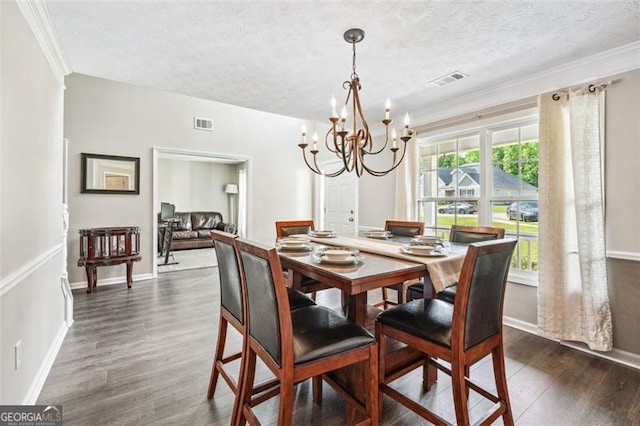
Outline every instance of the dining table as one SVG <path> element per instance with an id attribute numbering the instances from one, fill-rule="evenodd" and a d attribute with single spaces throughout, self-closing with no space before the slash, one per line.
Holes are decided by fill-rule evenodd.
<path id="1" fill-rule="evenodd" d="M 346 295 L 345 315 L 356 323 L 372 330 L 375 322 L 375 317 L 380 310 L 367 304 L 367 292 L 387 286 L 411 280 L 423 279 L 433 285 L 425 285 L 425 298 L 431 298 L 433 291 L 440 291 L 444 288 L 457 282 L 467 246 L 453 245 L 444 247 L 438 252 L 428 256 L 419 256 L 402 251 L 410 239 L 404 238 L 400 241 L 395 241 L 391 238 L 380 239 L 332 235 L 328 237 L 311 236 L 309 244 L 302 249 L 287 249 L 277 244 L 279 256 L 282 266 L 288 273 L 287 285 L 295 289 L 302 289 L 303 278 L 308 277 L 340 290 Z M 386 359 L 387 375 L 405 369 L 409 366 L 428 365 L 423 354 L 406 346 L 389 344 Z M 364 388 L 364 372 L 361 367 L 356 366 L 338 371 L 327 379 L 335 381 L 353 397 L 363 402 Z M 330 246 L 358 251 L 351 262 L 332 263 L 323 258 L 322 251 Z M 427 367 L 425 371 L 425 390 L 435 381 L 436 371 Z M 359 413 L 350 408 L 347 420 L 350 424 L 359 417 Z"/>

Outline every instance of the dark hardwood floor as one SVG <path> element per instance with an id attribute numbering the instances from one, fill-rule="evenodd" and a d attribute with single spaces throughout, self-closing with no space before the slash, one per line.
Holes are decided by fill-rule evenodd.
<path id="1" fill-rule="evenodd" d="M 216 268 L 162 274 L 158 279 L 135 283 L 129 291 L 125 284 L 98 288 L 95 293 L 75 292 L 75 321 L 68 333 L 38 400 L 38 404 L 62 404 L 65 425 L 161 424 L 180 425 L 227 425 L 230 419 L 233 397 L 223 380 L 219 380 L 215 400 L 207 401 L 206 394 L 217 329 L 219 300 Z M 539 337 L 505 327 L 506 361 L 511 401 L 516 425 L 640 425 L 640 371 L 629 368 L 567 348 Z M 345 420 L 345 403 L 326 383 L 322 406 L 313 405 L 310 382 L 297 385 L 293 425 L 343 425 Z M 395 382 L 397 386 L 453 422 L 454 414 L 448 377 L 442 374 L 430 393 L 420 394 L 421 372 L 417 371 Z M 382 424 L 398 426 L 428 423 L 385 397 Z M 491 364 L 487 358 L 471 369 L 472 378 L 481 383 L 492 384 Z M 277 398 L 260 405 L 258 413 L 264 424 L 275 424 L 277 420 Z M 489 404 L 472 392 L 469 402 L 473 418 L 479 418 Z M 339 292 L 328 291 L 320 294 L 318 301 L 336 308 L 340 303 Z M 230 331 L 231 337 L 228 350 L 239 349 L 241 342 L 235 331 Z M 263 367 L 259 379 L 269 377 Z"/>

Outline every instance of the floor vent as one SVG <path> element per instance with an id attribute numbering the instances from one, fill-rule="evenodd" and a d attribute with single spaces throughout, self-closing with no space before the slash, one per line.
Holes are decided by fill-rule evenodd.
<path id="1" fill-rule="evenodd" d="M 451 73 L 447 75 L 436 79 L 429 82 L 428 83 L 439 87 L 467 77 L 469 76 L 461 72 L 456 71 Z"/>
<path id="2" fill-rule="evenodd" d="M 194 128 L 198 130 L 202 130 L 211 131 L 213 130 L 213 120 L 204 118 L 196 117 L 194 117 Z"/>

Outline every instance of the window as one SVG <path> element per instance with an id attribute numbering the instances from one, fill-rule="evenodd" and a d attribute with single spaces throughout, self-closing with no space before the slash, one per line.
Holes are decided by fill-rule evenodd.
<path id="1" fill-rule="evenodd" d="M 432 136 L 419 141 L 419 177 L 418 210 L 419 218 L 425 222 L 425 226 L 433 229 L 436 233 L 447 237 L 451 225 L 482 225 L 506 228 L 506 234 L 519 240 L 512 266 L 515 270 L 533 272 L 537 271 L 538 221 L 538 127 L 537 117 L 503 125 L 496 119 L 493 124 L 480 128 L 476 127 L 472 132 L 461 130 L 459 134 L 451 132 L 445 137 Z"/>

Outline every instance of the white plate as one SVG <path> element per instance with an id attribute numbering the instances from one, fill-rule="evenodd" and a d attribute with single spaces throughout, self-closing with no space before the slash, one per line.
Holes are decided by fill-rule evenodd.
<path id="1" fill-rule="evenodd" d="M 313 246 L 306 244 L 305 245 L 293 246 L 287 246 L 281 245 L 277 246 L 278 250 L 287 251 L 299 251 L 297 252 L 306 251 L 311 251 L 313 250 Z"/>
<path id="2" fill-rule="evenodd" d="M 321 263 L 341 265 L 352 264 L 361 261 L 364 257 L 360 255 L 356 255 L 350 256 L 352 257 L 348 259 L 334 260 L 330 260 L 326 258 L 326 256 L 319 254 L 315 255 L 314 254 L 314 258 Z"/>
<path id="3" fill-rule="evenodd" d="M 442 244 L 442 239 L 439 237 L 430 237 L 426 238 L 423 236 L 419 236 L 414 238 L 410 241 L 417 243 L 428 244 L 432 245 L 437 244 Z"/>
<path id="4" fill-rule="evenodd" d="M 446 253 L 438 251 L 434 251 L 430 253 L 420 252 L 415 252 L 409 247 L 402 246 L 400 249 L 401 252 L 406 254 L 418 256 L 429 257 L 442 257 L 447 255 Z"/>
<path id="5" fill-rule="evenodd" d="M 337 234 L 333 231 L 311 231 L 309 234 L 310 236 L 318 238 L 333 238 L 337 237 Z"/>

